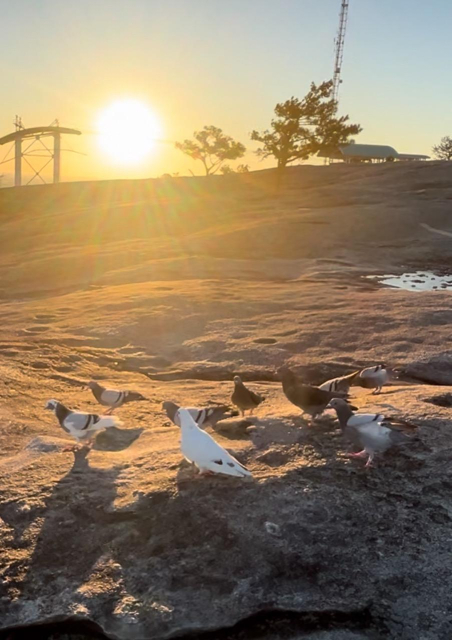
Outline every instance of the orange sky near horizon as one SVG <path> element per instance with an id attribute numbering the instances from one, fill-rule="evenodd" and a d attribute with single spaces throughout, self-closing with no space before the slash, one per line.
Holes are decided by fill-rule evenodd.
<path id="1" fill-rule="evenodd" d="M 252 129 L 263 130 L 269 126 L 275 104 L 292 96 L 303 97 L 311 81 L 320 82 L 331 77 L 340 0 L 191 0 L 167 0 L 163 3 L 152 0 L 80 0 L 76 3 L 64 3 L 57 0 L 18 0 L 3 6 L 0 65 L 4 86 L 0 108 L 0 137 L 13 131 L 14 115 L 21 115 L 25 126 L 47 125 L 57 117 L 61 125 L 80 129 L 84 135 L 63 138 L 62 149 L 71 148 L 80 153 L 62 153 L 62 181 L 156 177 L 165 173 L 202 174 L 202 166 L 175 149 L 173 143 L 191 137 L 193 131 L 211 123 L 247 146 L 245 158 L 230 164 L 246 163 L 253 169 L 275 166 L 273 159 L 262 162 L 252 152 L 259 146 L 248 138 Z M 452 3 L 442 0 L 426 3 L 419 0 L 363 0 L 350 2 L 339 111 L 364 128 L 356 142 L 393 145 L 399 152 L 431 154 L 431 147 L 444 135 L 452 134 L 450 111 L 452 89 L 447 82 L 452 46 L 448 28 L 452 21 Z M 138 164 L 122 164 L 101 150 L 95 132 L 100 112 L 119 99 L 133 99 L 148 107 L 161 124 L 161 134 L 154 148 Z M 0 165 L 4 187 L 12 184 L 13 165 Z M 31 173 L 23 166 L 24 183 Z M 8 149 L 0 146 L 0 162 Z M 51 178 L 51 166 L 43 175 Z"/>

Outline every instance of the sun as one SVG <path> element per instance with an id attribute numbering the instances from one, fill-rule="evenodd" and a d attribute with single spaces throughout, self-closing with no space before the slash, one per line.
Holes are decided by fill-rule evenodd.
<path id="1" fill-rule="evenodd" d="M 100 113 L 97 124 L 98 139 L 99 145 L 103 153 L 108 156 L 110 160 L 118 164 L 135 165 L 144 161 L 154 149 L 156 141 L 161 134 L 160 124 L 151 110 L 145 103 L 135 99 L 121 99 L 112 103 Z"/>

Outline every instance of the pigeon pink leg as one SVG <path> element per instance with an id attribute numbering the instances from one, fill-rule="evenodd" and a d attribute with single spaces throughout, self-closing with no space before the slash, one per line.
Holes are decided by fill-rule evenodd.
<path id="1" fill-rule="evenodd" d="M 372 454 L 370 454 L 366 463 L 365 467 L 368 468 L 372 467 L 373 465 L 372 463 L 374 455 Z"/>
<path id="2" fill-rule="evenodd" d="M 346 457 L 355 458 L 362 458 L 367 456 L 368 455 L 365 449 L 360 452 L 356 453 L 352 453 L 346 454 Z"/>

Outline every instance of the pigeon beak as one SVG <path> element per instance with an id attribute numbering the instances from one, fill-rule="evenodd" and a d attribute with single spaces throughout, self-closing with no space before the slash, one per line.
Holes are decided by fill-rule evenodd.
<path id="1" fill-rule="evenodd" d="M 328 409 L 332 409 L 333 408 L 329 403 L 327 406 L 326 404 L 325 410 Z"/>
<path id="2" fill-rule="evenodd" d="M 352 411 L 357 411 L 358 409 L 359 408 L 355 406 L 350 404 L 349 406 Z"/>

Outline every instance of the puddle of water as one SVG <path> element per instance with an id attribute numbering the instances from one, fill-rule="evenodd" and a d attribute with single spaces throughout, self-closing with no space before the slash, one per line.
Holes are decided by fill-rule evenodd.
<path id="1" fill-rule="evenodd" d="M 440 275 L 432 271 L 418 271 L 416 272 L 410 272 L 399 275 L 385 274 L 387 275 L 376 275 L 366 276 L 366 278 L 378 280 L 379 284 L 409 291 L 452 290 L 452 275 Z"/>

